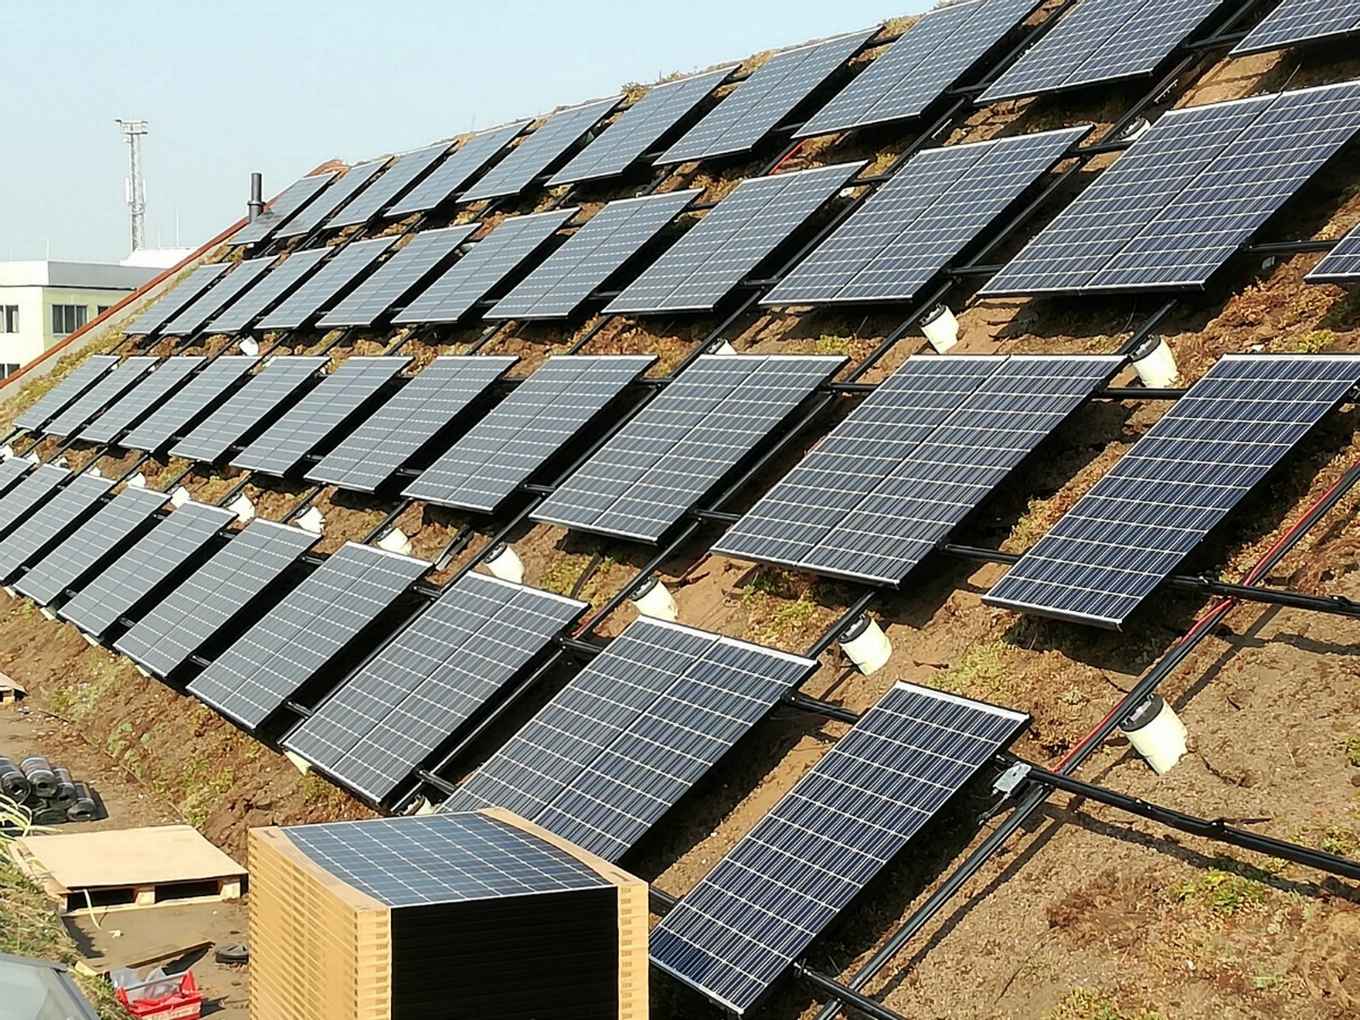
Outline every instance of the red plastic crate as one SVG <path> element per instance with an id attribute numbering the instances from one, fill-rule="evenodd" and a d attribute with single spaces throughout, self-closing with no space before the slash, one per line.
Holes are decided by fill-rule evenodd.
<path id="1" fill-rule="evenodd" d="M 185 972 L 181 977 L 180 986 L 174 993 L 152 999 L 137 997 L 138 989 L 148 986 L 142 985 L 116 989 L 116 997 L 132 1017 L 160 1020 L 200 1020 L 203 999 L 191 972 Z M 165 978 L 148 984 L 161 984 Z"/>

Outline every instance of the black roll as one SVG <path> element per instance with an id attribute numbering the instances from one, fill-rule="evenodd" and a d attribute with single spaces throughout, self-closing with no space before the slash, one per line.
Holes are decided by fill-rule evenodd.
<path id="1" fill-rule="evenodd" d="M 58 766 L 53 769 L 57 782 L 57 791 L 53 798 L 54 802 L 61 805 L 68 805 L 75 799 L 75 787 L 71 774 L 66 768 Z"/>
<path id="2" fill-rule="evenodd" d="M 75 782 L 74 787 L 74 797 L 66 809 L 66 817 L 69 821 L 76 822 L 92 821 L 98 818 L 99 811 L 97 802 L 90 787 L 85 782 Z"/>
<path id="3" fill-rule="evenodd" d="M 0 758 L 0 789 L 8 796 L 21 803 L 29 797 L 31 792 L 31 784 L 20 768 L 8 759 Z"/>
<path id="4" fill-rule="evenodd" d="M 31 785 L 33 794 L 38 797 L 47 798 L 53 797 L 57 791 L 57 778 L 48 759 L 41 756 L 30 756 L 20 761 L 20 767 Z"/>

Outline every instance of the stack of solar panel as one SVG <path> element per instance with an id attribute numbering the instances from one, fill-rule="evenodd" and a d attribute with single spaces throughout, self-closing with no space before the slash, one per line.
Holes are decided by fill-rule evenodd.
<path id="1" fill-rule="evenodd" d="M 250 839 L 251 1016 L 282 1020 L 420 1020 L 455 1016 L 567 1020 L 645 1020 L 648 1011 L 647 884 L 509 812 L 489 808 L 483 811 L 251 830 Z"/>

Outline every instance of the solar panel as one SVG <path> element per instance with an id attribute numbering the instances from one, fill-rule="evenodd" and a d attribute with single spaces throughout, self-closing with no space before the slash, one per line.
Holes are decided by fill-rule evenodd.
<path id="1" fill-rule="evenodd" d="M 1229 55 L 1238 56 L 1312 42 L 1360 32 L 1360 0 L 1284 0 L 1237 44 Z"/>
<path id="2" fill-rule="evenodd" d="M 231 267 L 227 263 L 199 265 L 187 278 L 177 284 L 138 315 L 124 331 L 128 335 L 145 335 L 156 331 L 193 303 Z"/>
<path id="3" fill-rule="evenodd" d="M 1189 553 L 1304 436 L 1360 382 L 1360 356 L 1228 355 L 1215 364 L 1056 525 L 1023 556 L 984 598 L 990 605 L 1117 629 Z"/>
<path id="4" fill-rule="evenodd" d="M 82 473 L 72 478 L 49 501 L 19 523 L 17 527 L 0 541 L 0 581 L 8 581 L 23 567 L 41 555 L 102 498 L 114 485 L 114 481 Z M 49 468 L 45 464 L 39 471 Z"/>
<path id="5" fill-rule="evenodd" d="M 210 322 L 207 328 L 214 333 L 231 333 L 246 329 L 256 319 L 292 292 L 331 250 L 325 247 L 294 252 L 262 278 L 258 284 L 247 291 Z"/>
<path id="6" fill-rule="evenodd" d="M 879 584 L 899 584 L 1041 442 L 1121 366 L 1120 356 L 918 356 L 911 358 L 820 443 L 714 545 L 715 552 Z"/>
<path id="7" fill-rule="evenodd" d="M 111 355 L 94 355 L 77 366 L 60 382 L 15 418 L 15 427 L 23 430 L 34 431 L 39 429 L 84 393 L 119 362 L 119 358 Z"/>
<path id="8" fill-rule="evenodd" d="M 587 426 L 655 361 L 654 356 L 574 356 L 551 357 L 450 449 L 403 490 L 405 496 L 454 507 L 490 513 Z"/>
<path id="9" fill-rule="evenodd" d="M 320 539 L 317 535 L 273 522 L 257 519 L 229 541 L 116 641 L 114 647 L 159 677 L 169 677 L 226 626 L 244 612 L 267 587 L 281 577 Z"/>
<path id="10" fill-rule="evenodd" d="M 499 224 L 484 238 L 471 246 L 462 257 L 393 318 L 395 323 L 455 323 L 520 265 L 544 245 L 579 210 L 572 208 L 506 219 Z"/>
<path id="11" fill-rule="evenodd" d="M 150 356 L 135 356 L 126 358 L 102 376 L 88 389 L 45 426 L 43 430 L 46 434 L 66 437 L 76 433 L 105 407 L 117 400 L 120 396 L 135 385 L 152 367 L 158 359 Z"/>
<path id="12" fill-rule="evenodd" d="M 582 530 L 656 543 L 715 487 L 847 360 L 843 356 L 707 355 L 698 359 L 648 404 L 534 511 L 532 519 Z"/>
<path id="13" fill-rule="evenodd" d="M 352 166 L 345 174 L 318 199 L 310 203 L 275 234 L 275 239 L 279 240 L 308 234 L 352 197 L 361 191 L 388 162 L 388 157 Z M 328 223 L 326 229 L 335 229 L 338 224 Z"/>
<path id="14" fill-rule="evenodd" d="M 1360 278 L 1360 228 L 1355 228 L 1340 240 L 1335 246 L 1306 277 L 1307 281 L 1315 283 L 1333 282 L 1338 283 L 1352 282 Z"/>
<path id="15" fill-rule="evenodd" d="M 1360 128 L 1360 83 L 1352 82 L 1171 111 L 1058 216 L 980 291 L 984 295 L 1109 291 L 1201 287 L 1273 213 Z"/>
<path id="16" fill-rule="evenodd" d="M 794 134 L 798 139 L 891 121 L 919 117 L 970 71 L 979 61 L 1038 7 L 1036 0 L 973 0 L 938 7 L 922 15 L 888 50 L 880 55 Z"/>
<path id="17" fill-rule="evenodd" d="M 256 358 L 243 356 L 219 356 L 212 359 L 143 421 L 119 441 L 124 448 L 155 452 L 160 449 L 211 410 L 226 394 L 257 362 Z"/>
<path id="18" fill-rule="evenodd" d="M 35 464 L 26 458 L 12 457 L 0 461 L 0 494 L 7 492 L 24 477 Z"/>
<path id="19" fill-rule="evenodd" d="M 39 505 L 56 491 L 72 474 L 67 469 L 48 464 L 40 464 L 0 498 L 0 536 L 5 535 L 26 519 Z"/>
<path id="20" fill-rule="evenodd" d="M 387 217 L 402 217 L 412 213 L 432 211 L 457 193 L 529 125 L 530 121 L 525 120 L 480 132 L 468 138 L 423 181 L 387 212 Z"/>
<path id="21" fill-rule="evenodd" d="M 384 612 L 430 566 L 427 562 L 350 542 L 331 556 L 191 682 L 187 689 L 198 698 L 249 729 L 255 729 Z"/>
<path id="22" fill-rule="evenodd" d="M 173 456 L 211 463 L 222 457 L 230 448 L 264 420 L 290 401 L 300 389 L 310 383 L 328 362 L 326 357 L 283 356 L 271 358 L 261 370 L 204 419 L 170 450 Z"/>
<path id="23" fill-rule="evenodd" d="M 394 305 L 430 277 L 480 225 L 473 223 L 419 233 L 319 320 L 318 325 L 324 328 L 340 326 L 371 326 Z"/>
<path id="24" fill-rule="evenodd" d="M 56 613 L 95 638 L 103 635 L 124 616 L 130 613 L 206 548 L 219 533 L 237 518 L 234 512 L 220 507 L 188 502 L 169 513 L 86 585 Z"/>
<path id="25" fill-rule="evenodd" d="M 474 573 L 465 575 L 324 702 L 281 743 L 375 804 L 387 799 L 416 768 L 502 692 L 504 686 L 531 663 L 588 607 L 586 603 Z"/>
<path id="26" fill-rule="evenodd" d="M 270 203 L 253 222 L 247 224 L 232 236 L 230 243 L 237 245 L 251 244 L 263 240 L 287 223 L 336 177 L 334 171 L 301 178 L 290 186 Z"/>
<path id="27" fill-rule="evenodd" d="M 449 150 L 449 142 L 441 143 L 404 154 L 377 179 L 326 224 L 330 230 L 369 223 Z"/>
<path id="28" fill-rule="evenodd" d="M 768 294 L 761 304 L 777 305 L 912 299 L 1090 130 L 1089 124 L 1050 132 L 926 150 L 914 156 Z"/>
<path id="29" fill-rule="evenodd" d="M 1221 5 L 1222 0 L 1082 0 L 981 95 L 982 102 L 1054 92 L 1122 78 L 1150 74 Z"/>
<path id="30" fill-rule="evenodd" d="M 389 249 L 394 239 L 390 237 L 381 237 L 370 240 L 349 243 L 287 298 L 259 321 L 255 328 L 261 330 L 292 328 L 301 327 L 351 285 Z"/>
<path id="31" fill-rule="evenodd" d="M 861 161 L 744 180 L 606 307 L 606 313 L 647 313 L 710 310 L 847 183 L 865 163 Z"/>
<path id="32" fill-rule="evenodd" d="M 598 212 L 486 314 L 489 319 L 535 319 L 567 317 L 630 258 L 655 237 L 701 193 L 701 188 L 611 202 Z"/>
<path id="33" fill-rule="evenodd" d="M 456 356 L 437 358 L 347 436 L 306 475 L 308 480 L 333 484 L 348 490 L 374 492 L 442 433 L 493 386 L 516 363 L 516 357 Z"/>
<path id="34" fill-rule="evenodd" d="M 340 881 L 390 907 L 417 907 L 431 904 L 607 888 L 612 882 L 562 849 L 495 818 L 478 813 L 361 820 L 287 827 L 283 832 L 301 852 Z"/>
<path id="35" fill-rule="evenodd" d="M 548 185 L 552 186 L 613 176 L 625 172 L 651 147 L 686 116 L 732 73 L 738 65 L 732 64 L 714 71 L 655 85 L 560 170 L 549 179 Z"/>
<path id="36" fill-rule="evenodd" d="M 130 540 L 133 535 L 169 500 L 169 494 L 128 486 L 102 507 L 73 533 L 50 550 L 15 583 L 16 590 L 44 606 L 51 604 Z"/>
<path id="37" fill-rule="evenodd" d="M 87 442 L 109 443 L 121 436 L 131 426 L 167 398 L 194 371 L 207 359 L 202 357 L 182 356 L 168 358 L 148 371 L 144 377 L 90 424 L 81 431 L 80 438 Z"/>
<path id="38" fill-rule="evenodd" d="M 352 357 L 345 360 L 242 451 L 231 460 L 232 466 L 282 477 L 298 465 L 306 455 L 323 442 L 383 389 L 410 361 L 409 357 Z"/>
<path id="39" fill-rule="evenodd" d="M 660 166 L 749 151 L 759 143 L 852 56 L 879 32 L 875 28 L 776 53 L 736 87 L 712 110 L 664 153 L 657 162 Z"/>
<path id="40" fill-rule="evenodd" d="M 465 203 L 506 196 L 516 195 L 547 170 L 618 105 L 623 96 L 614 97 L 559 111 L 550 115 L 539 128 L 527 136 L 476 183 L 461 195 L 460 202 Z"/>
<path id="41" fill-rule="evenodd" d="M 898 683 L 837 743 L 652 931 L 651 963 L 735 1013 L 745 1016 L 784 972 L 878 873 L 892 861 L 962 788 L 1017 736 L 1028 720 L 1027 715 L 906 683 Z"/>
<path id="42" fill-rule="evenodd" d="M 505 808 L 607 860 L 617 861 L 788 692 L 817 668 L 812 660 L 680 625 L 642 618 L 635 620 L 521 730 L 465 782 L 440 810 L 457 812 L 493 805 Z"/>
<path id="43" fill-rule="evenodd" d="M 273 256 L 241 261 L 218 285 L 209 289 L 187 305 L 163 326 L 161 333 L 167 336 L 185 336 L 197 332 L 217 313 L 225 308 L 258 280 L 275 260 Z"/>

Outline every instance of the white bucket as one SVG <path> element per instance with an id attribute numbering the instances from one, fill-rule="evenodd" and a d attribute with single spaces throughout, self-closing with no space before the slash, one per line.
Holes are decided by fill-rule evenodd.
<path id="1" fill-rule="evenodd" d="M 1187 729 L 1168 703 L 1158 695 L 1153 695 L 1121 723 L 1120 727 L 1132 745 L 1159 775 L 1167 773 L 1187 751 Z"/>
<path id="2" fill-rule="evenodd" d="M 239 343 L 239 348 L 243 354 L 252 357 L 258 356 L 259 352 L 259 345 L 253 338 L 245 337 Z"/>
<path id="3" fill-rule="evenodd" d="M 316 535 L 321 535 L 323 532 L 325 520 L 321 511 L 316 506 L 311 506 L 297 519 L 296 523 L 302 529 Z"/>
<path id="4" fill-rule="evenodd" d="M 1179 379 L 1178 369 L 1172 352 L 1164 337 L 1151 337 L 1131 354 L 1131 362 L 1142 384 L 1149 388 L 1162 388 L 1174 385 Z"/>
<path id="5" fill-rule="evenodd" d="M 399 528 L 393 528 L 382 537 L 376 544 L 380 548 L 404 556 L 410 556 L 413 550 L 411 542 L 407 535 Z"/>
<path id="6" fill-rule="evenodd" d="M 841 649 L 862 674 L 871 675 L 883 667 L 891 657 L 892 651 L 891 643 L 879 625 L 869 615 L 865 615 L 841 633 L 839 641 Z"/>
<path id="7" fill-rule="evenodd" d="M 178 508 L 192 501 L 192 494 L 182 485 L 177 487 L 171 495 L 170 502 L 174 508 Z"/>
<path id="8" fill-rule="evenodd" d="M 243 492 L 225 508 L 236 514 L 240 523 L 245 524 L 253 520 L 256 515 L 255 506 Z"/>
<path id="9" fill-rule="evenodd" d="M 652 576 L 636 588 L 629 598 L 640 615 L 672 622 L 678 621 L 678 608 L 670 592 L 656 576 Z"/>
<path id="10" fill-rule="evenodd" d="M 945 353 L 956 345 L 959 331 L 958 322 L 951 310 L 945 304 L 939 304 L 927 312 L 920 322 L 920 327 L 931 346 L 938 353 Z"/>
<path id="11" fill-rule="evenodd" d="M 523 563 L 510 545 L 506 543 L 499 543 L 488 555 L 483 562 L 491 575 L 501 580 L 520 585 L 523 581 L 525 571 Z"/>
<path id="12" fill-rule="evenodd" d="M 147 484 L 146 476 L 141 472 L 138 472 L 126 481 L 129 487 L 145 489 Z"/>

